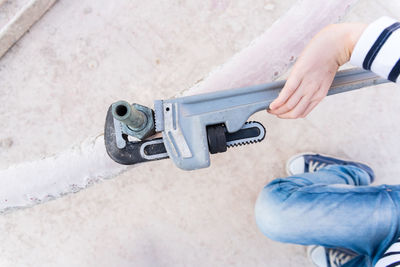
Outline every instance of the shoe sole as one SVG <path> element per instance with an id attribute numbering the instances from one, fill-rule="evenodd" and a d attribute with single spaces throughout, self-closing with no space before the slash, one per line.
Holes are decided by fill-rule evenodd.
<path id="1" fill-rule="evenodd" d="M 313 264 L 313 266 L 317 267 L 321 267 L 321 266 L 315 263 L 311 255 L 312 255 L 313 251 L 319 247 L 321 246 L 315 245 L 309 245 L 311 246 L 307 246 L 307 257 L 309 261 Z M 325 266 L 327 267 L 327 265 Z"/>

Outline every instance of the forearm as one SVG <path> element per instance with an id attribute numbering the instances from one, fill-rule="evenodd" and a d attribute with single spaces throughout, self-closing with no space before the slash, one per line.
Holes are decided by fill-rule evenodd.
<path id="1" fill-rule="evenodd" d="M 269 112 L 281 118 L 299 118 L 307 116 L 313 109 L 327 94 L 338 68 L 349 61 L 354 65 L 371 71 L 394 82 L 400 82 L 398 78 L 400 71 L 400 24 L 391 18 L 384 17 L 369 25 L 354 23 L 333 24 L 326 27 L 317 34 L 311 41 L 304 50 L 294 66 L 284 87 L 278 97 L 270 105 Z"/>

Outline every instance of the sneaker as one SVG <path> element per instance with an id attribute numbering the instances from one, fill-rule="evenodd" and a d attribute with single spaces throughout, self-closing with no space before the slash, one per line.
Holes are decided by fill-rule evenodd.
<path id="1" fill-rule="evenodd" d="M 342 266 L 350 261 L 355 258 L 357 254 L 351 251 L 345 249 L 339 248 L 327 248 L 320 246 L 309 246 L 308 249 L 308 255 L 309 259 L 313 262 L 315 266 L 322 267 L 338 267 Z"/>
<path id="2" fill-rule="evenodd" d="M 327 156 L 314 153 L 303 153 L 296 155 L 289 159 L 286 166 L 286 170 L 289 176 L 309 172 L 315 172 L 324 167 L 331 165 L 351 165 L 360 168 L 368 173 L 371 179 L 371 184 L 374 180 L 374 173 L 372 169 L 367 165 L 362 163 L 349 161 L 332 157 Z"/>

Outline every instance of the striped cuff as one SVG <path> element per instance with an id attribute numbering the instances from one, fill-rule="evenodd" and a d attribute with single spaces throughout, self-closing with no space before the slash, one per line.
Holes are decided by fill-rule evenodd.
<path id="1" fill-rule="evenodd" d="M 400 266 L 400 239 L 398 239 L 395 243 L 390 246 L 385 253 L 381 257 L 378 261 L 375 266 L 376 267 Z"/>
<path id="2" fill-rule="evenodd" d="M 394 82 L 400 82 L 399 76 L 400 72 L 400 23 L 393 19 L 388 17 L 382 17 L 368 26 L 361 36 L 354 49 L 350 62 L 355 65 L 371 71 Z"/>

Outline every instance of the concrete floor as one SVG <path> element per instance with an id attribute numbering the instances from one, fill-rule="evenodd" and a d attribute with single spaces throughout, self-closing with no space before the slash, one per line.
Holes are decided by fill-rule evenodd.
<path id="1" fill-rule="evenodd" d="M 185 172 L 178 169 L 168 160 L 133 167 L 118 177 L 95 185 L 87 189 L 44 204 L 0 216 L 0 266 L 291 266 L 310 266 L 303 247 L 276 243 L 263 236 L 256 227 L 253 214 L 254 201 L 264 184 L 276 177 L 284 176 L 284 161 L 294 153 L 313 150 L 368 162 L 373 166 L 378 176 L 376 183 L 400 183 L 399 135 L 400 129 L 395 122 L 400 111 L 398 86 L 390 84 L 327 98 L 306 120 L 280 120 L 263 113 L 253 116 L 267 127 L 268 139 L 257 145 L 236 148 L 224 154 L 212 156 L 212 167 L 194 172 Z M 168 98 L 191 86 L 248 44 L 284 13 L 295 0 L 277 1 L 255 0 L 250 7 L 246 1 L 150 1 L 60 0 L 0 61 L 0 126 L 0 168 L 6 168 L 12 164 L 41 158 L 61 152 L 102 131 L 105 113 L 109 104 L 118 99 L 125 99 L 151 106 L 154 99 Z M 390 15 L 400 20 L 400 5 L 390 0 L 379 1 L 367 0 L 359 3 L 344 20 L 370 22 L 382 15 Z"/>

